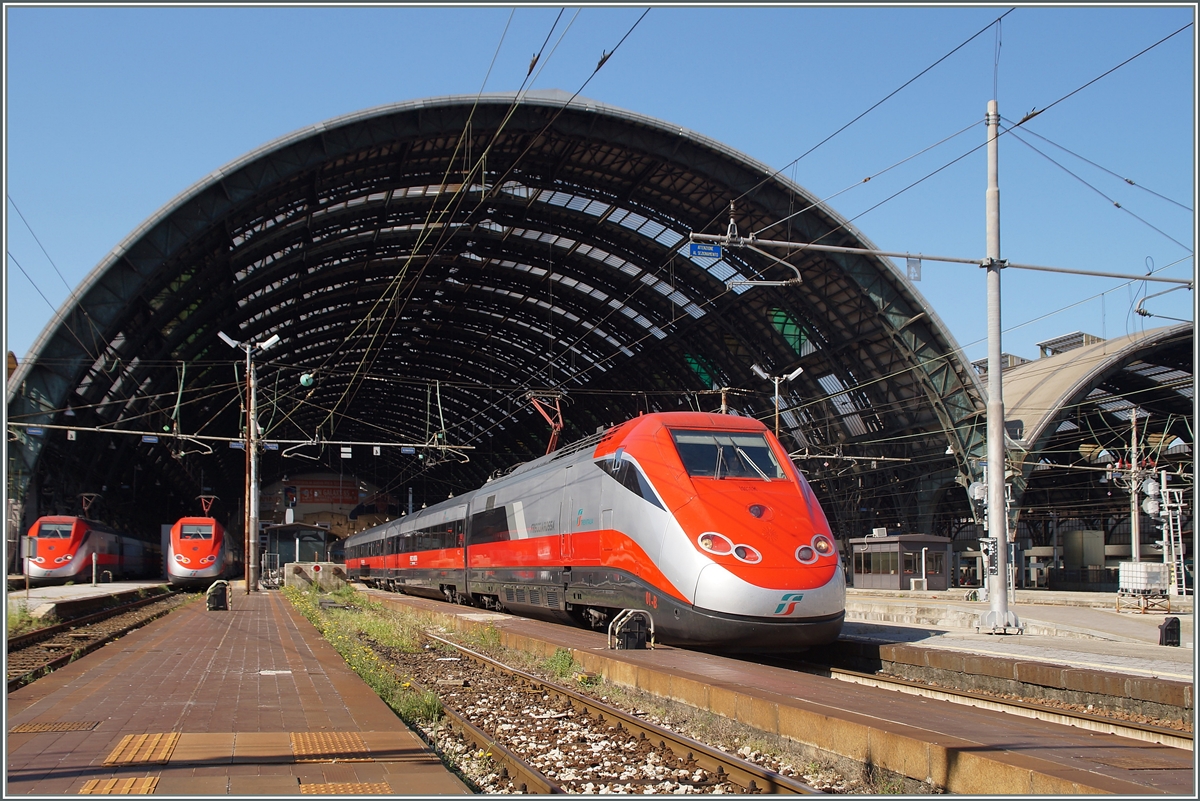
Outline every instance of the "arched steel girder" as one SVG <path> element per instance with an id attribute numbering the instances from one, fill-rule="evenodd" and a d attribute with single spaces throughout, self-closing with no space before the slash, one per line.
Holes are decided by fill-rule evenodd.
<path id="1" fill-rule="evenodd" d="M 782 254 L 805 276 L 801 287 L 726 290 L 728 278 L 789 278 L 792 271 L 752 251 L 730 250 L 720 262 L 692 259 L 685 250 L 688 232 L 725 232 L 732 200 L 737 228 L 802 241 L 870 247 L 859 232 L 796 185 L 720 144 L 654 119 L 556 93 L 524 96 L 510 118 L 513 96 L 424 100 L 348 115 L 284 137 L 213 173 L 148 220 L 95 269 L 57 323 L 43 333 L 9 393 L 10 415 L 27 423 L 60 421 L 67 405 L 102 405 L 98 419 L 127 421 L 129 414 L 173 417 L 176 394 L 185 431 L 238 435 L 241 403 L 231 364 L 239 358 L 217 338 L 218 331 L 252 342 L 278 332 L 285 342 L 259 362 L 260 379 L 281 437 L 308 438 L 317 422 L 334 414 L 340 438 L 368 440 L 381 430 L 425 435 L 423 394 L 436 385 L 454 437 L 488 450 L 455 475 L 485 475 L 516 457 L 538 455 L 547 432 L 539 416 L 514 404 L 521 390 L 545 383 L 568 392 L 568 438 L 645 409 L 694 406 L 715 384 L 753 391 L 730 398 L 738 413 L 769 416 L 771 390 L 748 369 L 755 362 L 773 373 L 803 365 L 806 373 L 781 391 L 786 426 L 800 448 L 918 459 L 889 473 L 889 480 L 956 469 L 945 453 L 947 431 L 956 440 L 957 470 L 968 474 L 969 437 L 955 432 L 981 407 L 975 375 L 957 360 L 955 345 L 912 287 L 884 259 L 811 253 Z M 35 471 L 43 443 L 24 436 L 17 449 L 25 466 Z M 208 456 L 214 471 L 239 476 L 238 451 Z M 413 465 L 388 455 L 385 470 L 410 477 Z M 865 467 L 828 482 L 873 480 Z M 314 371 L 317 385 L 302 391 L 295 378 Z M 450 483 L 443 469 L 427 479 Z"/>

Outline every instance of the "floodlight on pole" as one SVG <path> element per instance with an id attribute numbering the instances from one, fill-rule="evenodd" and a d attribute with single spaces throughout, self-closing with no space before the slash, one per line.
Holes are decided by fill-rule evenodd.
<path id="1" fill-rule="evenodd" d="M 258 550 L 259 506 L 258 449 L 260 440 L 257 419 L 256 396 L 256 373 L 253 360 L 253 353 L 265 351 L 282 341 L 280 335 L 276 333 L 261 342 L 238 342 L 219 330 L 218 337 L 231 347 L 244 349 L 246 356 L 246 430 L 245 434 L 246 466 L 245 519 L 245 577 L 247 594 L 257 590 L 259 569 Z"/>
<path id="2" fill-rule="evenodd" d="M 757 364 L 753 364 L 750 369 L 757 375 L 765 380 L 773 381 L 774 385 L 775 419 L 775 435 L 778 440 L 780 428 L 779 389 L 780 383 L 784 381 L 790 382 L 803 373 L 803 367 L 799 367 L 786 375 L 778 376 L 772 376 L 767 374 L 764 369 Z"/>

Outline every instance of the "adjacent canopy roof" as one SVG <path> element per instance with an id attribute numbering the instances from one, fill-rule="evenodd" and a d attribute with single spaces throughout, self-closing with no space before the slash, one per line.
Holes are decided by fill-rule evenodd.
<path id="1" fill-rule="evenodd" d="M 1086 527 L 1107 529 L 1129 521 L 1129 489 L 1114 491 L 1105 474 L 1106 469 L 1130 464 L 1135 442 L 1143 470 L 1168 470 L 1191 464 L 1194 439 L 1194 332 L 1190 322 L 1091 343 L 1016 367 L 1005 374 L 1006 417 L 1009 431 L 1015 438 L 1012 460 L 1019 470 L 1014 495 L 1036 537 L 1047 538 L 1053 527 L 1037 529 L 1037 519 L 1089 521 Z M 1145 531 L 1152 531 L 1152 521 L 1146 520 Z"/>

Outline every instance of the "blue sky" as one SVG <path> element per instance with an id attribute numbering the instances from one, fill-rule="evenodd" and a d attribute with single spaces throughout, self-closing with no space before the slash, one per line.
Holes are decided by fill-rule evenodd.
<path id="1" fill-rule="evenodd" d="M 1150 265 L 1162 275 L 1186 279 L 1195 273 L 1195 25 L 1078 92 L 1089 82 L 1195 20 L 1193 5 L 1108 7 L 963 6 L 959 7 L 679 7 L 647 6 L 599 7 L 60 7 L 5 5 L 5 346 L 23 358 L 69 294 L 115 246 L 166 203 L 214 170 L 285 134 L 323 120 L 382 104 L 434 96 L 518 89 L 533 55 L 552 34 L 532 87 L 572 92 L 696 130 L 779 170 L 822 199 L 883 250 L 972 258 L 985 256 L 985 149 L 945 166 L 985 141 L 984 112 L 994 96 L 1008 126 L 1035 108 L 1047 110 L 1001 140 L 1001 255 L 1012 262 L 1142 275 Z M 1004 351 L 1033 358 L 1039 341 L 1078 330 L 1109 338 L 1193 317 L 1194 293 L 1183 289 L 1146 302 L 1154 319 L 1133 314 L 1140 299 L 1168 285 L 1007 270 L 1003 278 Z M 925 262 L 918 288 L 972 360 L 986 356 L 985 277 L 978 267 Z M 1011 9 L 1011 13 L 880 106 L 797 162 L 799 157 Z M 601 54 L 612 50 L 626 39 L 586 86 Z"/>

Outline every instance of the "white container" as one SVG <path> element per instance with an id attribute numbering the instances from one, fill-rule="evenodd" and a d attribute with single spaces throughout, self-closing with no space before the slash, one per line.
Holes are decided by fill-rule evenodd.
<path id="1" fill-rule="evenodd" d="M 1169 566 L 1163 563 L 1155 562 L 1120 562 L 1119 567 L 1119 591 L 1137 594 L 1165 594 L 1170 584 L 1170 577 Z"/>

